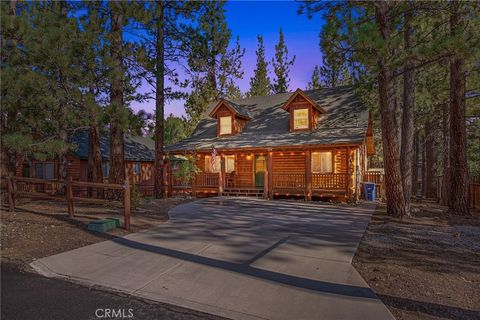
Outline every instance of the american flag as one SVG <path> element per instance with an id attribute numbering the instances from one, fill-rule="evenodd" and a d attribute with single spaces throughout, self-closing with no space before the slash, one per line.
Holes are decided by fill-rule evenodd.
<path id="1" fill-rule="evenodd" d="M 211 156 L 211 171 L 214 172 L 216 167 L 216 160 L 217 152 L 213 145 L 212 147 Z"/>

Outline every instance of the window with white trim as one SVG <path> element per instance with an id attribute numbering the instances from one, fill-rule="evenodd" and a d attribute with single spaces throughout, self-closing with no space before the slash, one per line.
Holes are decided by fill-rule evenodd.
<path id="1" fill-rule="evenodd" d="M 312 165 L 312 172 L 315 173 L 333 173 L 333 167 L 332 152 L 313 152 L 312 155 L 311 159 Z"/>
<path id="2" fill-rule="evenodd" d="M 205 172 L 210 173 L 216 173 L 220 172 L 221 168 L 220 156 L 216 156 L 215 158 L 215 162 L 212 166 L 211 156 L 210 155 L 206 155 L 205 158 Z"/>
<path id="3" fill-rule="evenodd" d="M 225 169 L 226 173 L 230 173 L 234 171 L 235 171 L 235 156 L 233 155 L 228 155 L 226 156 L 225 157 Z"/>
<path id="4" fill-rule="evenodd" d="M 309 128 L 308 117 L 308 109 L 304 108 L 305 109 L 297 109 L 293 110 L 293 117 L 294 117 L 293 121 L 294 125 L 294 129 L 307 129 Z"/>
<path id="5" fill-rule="evenodd" d="M 220 135 L 231 134 L 232 132 L 232 116 L 221 116 L 219 120 L 220 129 L 219 132 Z"/>

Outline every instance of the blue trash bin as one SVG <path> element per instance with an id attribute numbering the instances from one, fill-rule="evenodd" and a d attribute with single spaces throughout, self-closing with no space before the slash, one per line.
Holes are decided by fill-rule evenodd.
<path id="1" fill-rule="evenodd" d="M 376 187 L 374 183 L 365 183 L 364 186 L 365 195 L 365 199 L 368 201 L 375 201 L 376 199 Z"/>

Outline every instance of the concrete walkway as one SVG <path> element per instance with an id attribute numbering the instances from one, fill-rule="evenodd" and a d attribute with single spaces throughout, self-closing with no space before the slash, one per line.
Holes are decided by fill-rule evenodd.
<path id="1" fill-rule="evenodd" d="M 146 298 L 235 319 L 395 319 L 351 265 L 351 261 L 374 209 L 373 205 L 346 207 L 296 202 L 268 201 L 250 198 L 210 198 L 178 206 L 170 211 L 171 221 L 152 229 L 70 251 L 35 261 L 32 265 L 38 272 L 48 276 L 67 277 L 87 284 L 104 286 Z"/>

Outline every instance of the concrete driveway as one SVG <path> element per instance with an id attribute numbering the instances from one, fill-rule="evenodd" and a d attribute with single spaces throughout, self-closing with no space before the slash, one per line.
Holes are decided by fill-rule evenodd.
<path id="1" fill-rule="evenodd" d="M 32 265 L 37 271 L 47 276 L 66 277 L 91 285 L 100 285 L 150 299 L 235 319 L 393 319 L 392 315 L 351 265 L 351 261 L 374 209 L 373 204 L 353 207 L 264 200 L 249 198 L 223 198 L 206 199 L 178 206 L 170 211 L 171 221 L 152 229 L 70 251 L 36 261 Z"/>

